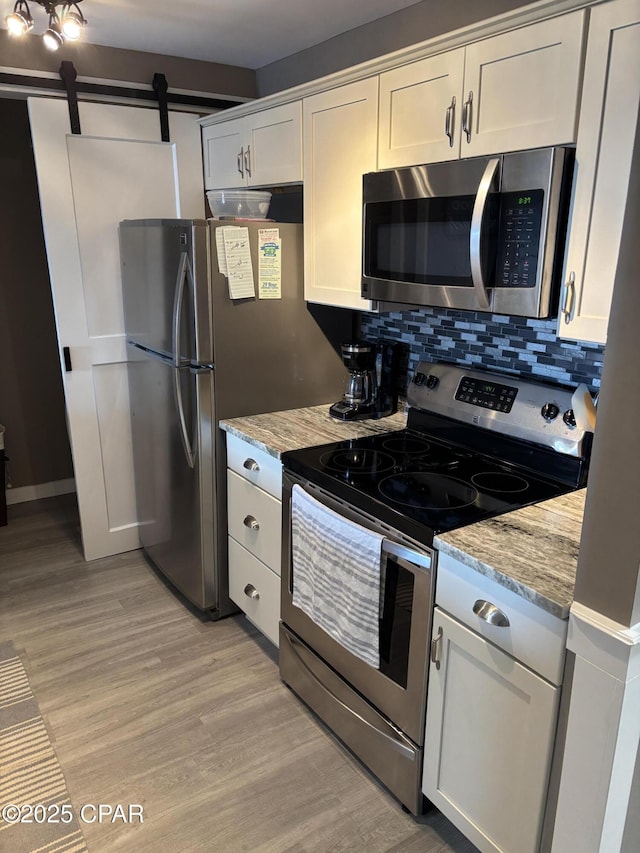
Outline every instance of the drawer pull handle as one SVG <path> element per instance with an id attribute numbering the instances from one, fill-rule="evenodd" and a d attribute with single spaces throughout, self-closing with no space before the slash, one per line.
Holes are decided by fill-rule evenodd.
<path id="1" fill-rule="evenodd" d="M 482 619 L 492 625 L 500 627 L 510 627 L 510 622 L 508 618 L 499 608 L 487 601 L 482 599 L 477 599 L 473 607 L 473 612 Z"/>
<path id="2" fill-rule="evenodd" d="M 260 526 L 259 523 L 255 517 L 251 515 L 247 515 L 243 520 L 243 524 L 248 528 L 252 530 L 259 530 Z"/>
<path id="3" fill-rule="evenodd" d="M 244 468 L 250 471 L 259 471 L 260 469 L 259 465 L 253 458 L 248 458 L 244 461 L 243 466 Z"/>
<path id="4" fill-rule="evenodd" d="M 441 663 L 439 657 L 440 644 L 442 639 L 443 633 L 442 627 L 439 627 L 436 635 L 433 639 L 431 645 L 431 661 L 434 663 L 436 670 L 440 670 Z"/>
<path id="5" fill-rule="evenodd" d="M 260 597 L 258 590 L 250 583 L 245 586 L 244 591 L 245 595 L 249 598 L 257 601 Z"/>

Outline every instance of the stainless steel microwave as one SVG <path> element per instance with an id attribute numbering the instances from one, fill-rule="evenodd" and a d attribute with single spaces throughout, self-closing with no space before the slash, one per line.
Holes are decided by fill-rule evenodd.
<path id="1" fill-rule="evenodd" d="M 555 147 L 370 173 L 363 176 L 363 261 L 362 296 L 370 300 L 419 306 L 436 306 L 532 317 L 547 317 L 556 314 L 573 158 L 573 149 Z"/>

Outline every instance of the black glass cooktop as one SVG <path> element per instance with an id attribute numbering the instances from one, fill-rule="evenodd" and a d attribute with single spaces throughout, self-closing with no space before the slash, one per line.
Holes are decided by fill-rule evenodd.
<path id="1" fill-rule="evenodd" d="M 447 531 L 566 493 L 579 484 L 546 475 L 548 457 L 538 460 L 535 449 L 515 447 L 527 465 L 516 464 L 480 452 L 476 449 L 445 442 L 441 436 L 408 429 L 398 432 L 387 433 L 283 453 L 284 467 L 384 522 L 424 541 L 436 534 Z M 505 452 L 507 459 L 514 453 Z"/>

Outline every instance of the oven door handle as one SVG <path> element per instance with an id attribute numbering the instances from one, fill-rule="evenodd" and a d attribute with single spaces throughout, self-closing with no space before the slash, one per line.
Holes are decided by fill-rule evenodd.
<path id="1" fill-rule="evenodd" d="M 484 277 L 481 252 L 482 244 L 482 228 L 490 190 L 500 163 L 500 158 L 491 158 L 488 162 L 480 182 L 473 209 L 470 233 L 470 258 L 471 276 L 475 293 L 481 310 L 490 311 L 490 304 Z"/>
<path id="2" fill-rule="evenodd" d="M 385 538 L 382 544 L 382 551 L 403 560 L 412 565 L 419 566 L 430 571 L 432 564 L 432 558 L 430 555 L 421 553 L 408 548 Z"/>
<path id="3" fill-rule="evenodd" d="M 344 702 L 320 680 L 303 659 L 303 657 L 298 652 L 297 657 L 298 663 L 303 667 L 308 677 L 326 694 L 346 711 L 360 722 L 380 736 L 391 743 L 392 746 L 405 757 L 415 761 L 415 752 L 396 738 L 387 732 L 376 726 Z M 303 646 L 287 631 L 287 639 L 292 646 Z"/>

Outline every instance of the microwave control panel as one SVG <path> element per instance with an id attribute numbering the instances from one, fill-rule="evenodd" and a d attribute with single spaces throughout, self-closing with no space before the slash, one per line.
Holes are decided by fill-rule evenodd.
<path id="1" fill-rule="evenodd" d="M 540 189 L 501 193 L 501 197 L 497 260 L 495 286 L 500 287 L 534 287 L 536 283 L 544 197 L 544 191 Z"/>

